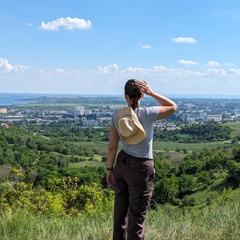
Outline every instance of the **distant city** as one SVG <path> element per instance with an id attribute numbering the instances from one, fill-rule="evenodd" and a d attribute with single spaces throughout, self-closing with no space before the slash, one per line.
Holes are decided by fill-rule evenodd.
<path id="1" fill-rule="evenodd" d="M 59 95 L 44 94 L 46 95 L 36 94 L 0 94 L 0 121 L 1 125 L 8 124 L 49 124 L 55 122 L 70 122 L 83 127 L 93 126 L 94 127 L 101 127 L 109 125 L 113 112 L 126 105 L 123 96 L 89 95 Z M 178 110 L 169 118 L 165 120 L 157 122 L 155 125 L 162 129 L 176 129 L 181 124 L 204 123 L 209 121 L 213 121 L 221 123 L 225 122 L 240 121 L 240 97 L 234 96 L 225 96 L 221 98 L 212 95 L 201 97 L 195 95 L 175 96 L 170 96 L 178 105 Z M 149 106 L 156 105 L 156 101 L 149 97 L 142 98 L 141 106 Z"/>

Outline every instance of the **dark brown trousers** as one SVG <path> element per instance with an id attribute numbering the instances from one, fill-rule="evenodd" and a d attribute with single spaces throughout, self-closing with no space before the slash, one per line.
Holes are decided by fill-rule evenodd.
<path id="1" fill-rule="evenodd" d="M 118 155 L 116 165 L 114 169 L 115 191 L 114 219 L 114 228 L 113 239 L 116 240 L 135 240 L 144 239 L 144 225 L 146 217 L 147 210 L 149 207 L 152 195 L 152 191 L 154 179 L 155 172 L 154 167 L 154 163 L 153 159 L 140 158 L 134 157 L 128 154 L 121 150 Z"/>

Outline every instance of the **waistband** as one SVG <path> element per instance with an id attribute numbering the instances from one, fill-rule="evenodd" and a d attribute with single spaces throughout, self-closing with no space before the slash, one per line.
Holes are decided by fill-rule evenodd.
<path id="1" fill-rule="evenodd" d="M 129 154 L 122 150 L 121 150 L 118 155 L 119 157 L 123 157 L 136 161 L 134 160 L 143 162 L 146 161 L 152 161 L 155 159 L 149 158 L 142 158 L 133 156 Z"/>

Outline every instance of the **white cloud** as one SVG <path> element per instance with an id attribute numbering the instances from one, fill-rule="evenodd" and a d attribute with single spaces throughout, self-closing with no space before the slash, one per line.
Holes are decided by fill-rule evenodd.
<path id="1" fill-rule="evenodd" d="M 225 63 L 226 66 L 234 66 L 236 64 L 232 63 Z"/>
<path id="2" fill-rule="evenodd" d="M 55 71 L 55 72 L 60 73 L 64 73 L 65 72 L 64 69 L 61 68 L 57 68 Z"/>
<path id="3" fill-rule="evenodd" d="M 27 22 L 29 23 L 25 24 L 30 27 L 32 26 L 32 23 Z"/>
<path id="4" fill-rule="evenodd" d="M 235 74 L 240 74 L 240 69 L 229 69 L 229 72 Z"/>
<path id="5" fill-rule="evenodd" d="M 43 20 L 42 23 L 39 29 L 52 31 L 58 30 L 61 28 L 68 29 L 66 30 L 81 29 L 89 29 L 93 26 L 92 25 L 91 21 L 78 18 L 75 18 L 68 17 L 64 18 L 59 18 L 50 22 L 45 23 Z"/>
<path id="6" fill-rule="evenodd" d="M 218 62 L 212 61 L 209 61 L 206 66 L 209 67 L 216 67 L 222 65 Z"/>
<path id="7" fill-rule="evenodd" d="M 106 73 L 111 72 L 117 72 L 119 67 L 118 66 L 117 64 L 113 63 L 113 64 L 103 67 L 99 66 L 98 68 L 100 72 Z"/>
<path id="8" fill-rule="evenodd" d="M 198 63 L 190 60 L 186 61 L 188 60 L 182 60 L 182 59 L 178 61 L 180 63 L 187 66 L 193 65 L 197 65 Z"/>
<path id="9" fill-rule="evenodd" d="M 140 47 L 147 49 L 153 48 L 149 45 L 147 44 L 143 45 Z"/>
<path id="10" fill-rule="evenodd" d="M 159 70 L 166 70 L 166 67 L 162 66 L 154 66 L 154 69 Z"/>
<path id="11" fill-rule="evenodd" d="M 131 73 L 143 72 L 145 70 L 142 68 L 132 67 L 128 67 L 126 70 L 126 72 Z"/>
<path id="12" fill-rule="evenodd" d="M 190 44 L 198 42 L 197 41 L 197 40 L 191 37 L 177 37 L 179 38 L 174 38 L 170 39 L 174 42 L 181 43 L 190 43 Z"/>
<path id="13" fill-rule="evenodd" d="M 122 69 L 115 63 L 105 66 L 100 66 L 94 70 L 78 70 L 80 69 L 66 71 L 60 67 L 51 71 L 43 69 L 30 69 L 26 72 L 18 72 L 22 67 L 12 65 L 5 59 L 0 59 L 0 73 L 2 69 L 10 71 L 7 75 L 0 74 L 0 77 L 6 81 L 1 81 L 1 91 L 6 92 L 28 92 L 51 93 L 66 93 L 99 94 L 122 94 L 123 85 L 127 79 L 133 78 L 144 79 L 157 91 L 169 94 L 185 94 L 189 93 L 194 94 L 239 94 L 239 90 L 240 69 L 222 69 L 218 67 L 214 67 L 205 69 L 192 71 L 185 67 L 173 68 L 160 65 L 147 68 L 143 68 L 136 66 L 127 67 Z"/>
<path id="14" fill-rule="evenodd" d="M 14 65 L 10 64 L 8 60 L 3 58 L 0 58 L 0 73 L 18 72 L 25 72 L 25 70 L 29 69 L 29 67 L 17 65 Z"/>
<path id="15" fill-rule="evenodd" d="M 1 58 L 0 59 L 0 72 L 9 72 L 14 69 L 14 66 L 9 63 L 7 59 Z"/>
<path id="16" fill-rule="evenodd" d="M 212 69 L 208 69 L 207 72 L 208 73 L 219 76 L 223 76 L 227 75 L 227 71 L 223 69 L 215 68 L 210 68 Z"/>

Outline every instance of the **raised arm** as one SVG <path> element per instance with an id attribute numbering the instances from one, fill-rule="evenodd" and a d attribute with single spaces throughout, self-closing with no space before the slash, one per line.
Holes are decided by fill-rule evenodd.
<path id="1" fill-rule="evenodd" d="M 176 103 L 172 101 L 172 100 L 157 93 L 153 91 L 149 85 L 146 81 L 141 82 L 140 80 L 137 84 L 141 91 L 143 93 L 152 97 L 158 102 L 160 106 L 159 107 L 160 109 L 157 120 L 162 119 L 167 117 L 174 113 L 177 109 L 177 107 Z"/>

